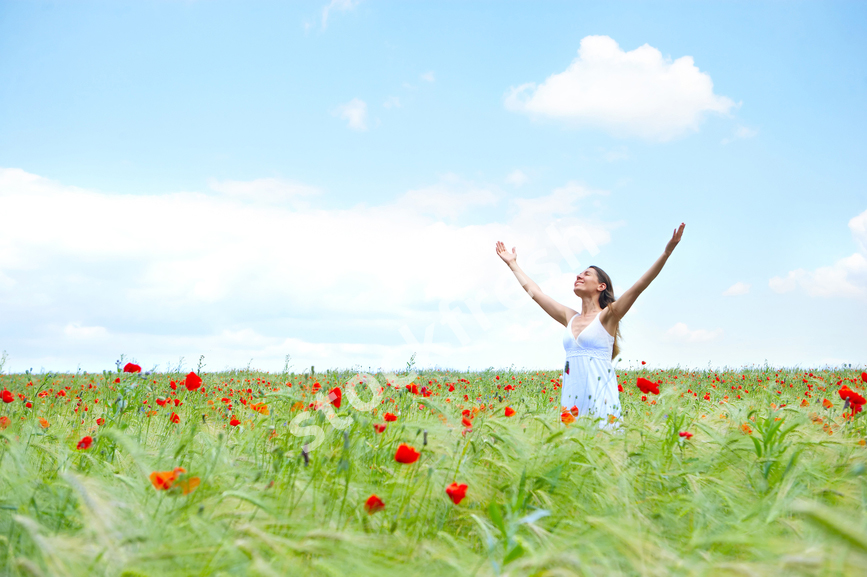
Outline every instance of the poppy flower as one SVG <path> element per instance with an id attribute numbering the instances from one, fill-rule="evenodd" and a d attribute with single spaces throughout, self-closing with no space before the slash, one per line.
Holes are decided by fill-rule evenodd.
<path id="1" fill-rule="evenodd" d="M 467 427 L 471 427 L 472 426 L 472 422 L 470 418 L 465 416 L 464 416 L 461 421 L 463 426 Z"/>
<path id="2" fill-rule="evenodd" d="M 97 418 L 96 420 L 96 424 L 99 426 L 101 426 L 105 423 L 105 419 L 103 418 Z"/>
<path id="3" fill-rule="evenodd" d="M 119 384 L 120 383 L 120 379 L 118 376 L 114 381 L 115 384 Z"/>
<path id="4" fill-rule="evenodd" d="M 384 420 L 387 422 L 392 422 L 397 420 L 397 418 L 394 414 L 387 412 L 386 412 L 384 416 Z"/>
<path id="5" fill-rule="evenodd" d="M 564 411 L 561 415 L 561 421 L 565 424 L 569 424 L 574 422 L 575 418 L 572 414 L 572 413 L 568 411 Z"/>
<path id="6" fill-rule="evenodd" d="M 459 484 L 454 482 L 445 489 L 446 493 L 456 506 L 465 498 L 468 487 L 466 484 Z"/>
<path id="7" fill-rule="evenodd" d="M 618 390 L 619 392 L 623 392 L 623 390 L 624 390 L 622 385 L 618 383 Z"/>
<path id="8" fill-rule="evenodd" d="M 252 404 L 250 406 L 251 409 L 263 415 L 269 415 L 270 413 L 268 406 L 263 402 L 262 403 Z"/>
<path id="9" fill-rule="evenodd" d="M 171 488 L 175 482 L 183 474 L 187 471 L 181 467 L 176 467 L 173 471 L 155 472 L 151 472 L 150 479 L 156 490 L 167 490 Z M 200 480 L 197 476 L 180 481 L 178 486 L 182 489 L 184 494 L 188 494 L 200 484 Z"/>
<path id="10" fill-rule="evenodd" d="M 169 401 L 166 399 L 158 398 L 157 397 L 156 402 L 160 407 L 162 407 L 166 406 Z"/>
<path id="11" fill-rule="evenodd" d="M 198 375 L 193 372 L 191 372 L 185 377 L 184 384 L 189 391 L 193 391 L 199 388 L 202 383 L 202 379 Z"/>
<path id="12" fill-rule="evenodd" d="M 0 430 L 3 430 L 7 428 L 11 422 L 9 418 L 6 416 L 0 416 Z"/>
<path id="13" fill-rule="evenodd" d="M 237 427 L 241 423 L 237 418 L 233 417 L 232 418 L 229 423 L 231 427 Z"/>
<path id="14" fill-rule="evenodd" d="M 387 425 L 385 424 L 374 424 L 373 426 L 374 430 L 378 433 L 383 433 L 386 429 Z"/>
<path id="15" fill-rule="evenodd" d="M 824 408 L 829 409 L 833 407 L 833 404 L 827 399 L 823 399 L 822 405 L 823 403 Z"/>
<path id="16" fill-rule="evenodd" d="M 39 420 L 41 427 L 47 429 L 50 425 L 50 424 L 46 419 L 42 418 L 40 418 Z"/>
<path id="17" fill-rule="evenodd" d="M 656 395 L 660 394 L 659 388 L 659 384 L 651 381 L 643 377 L 638 377 L 637 382 L 637 386 L 641 391 L 641 392 L 646 394 L 651 393 Z"/>
<path id="18" fill-rule="evenodd" d="M 867 383 L 867 372 L 862 372 L 861 374 L 861 378 L 863 382 Z"/>
<path id="19" fill-rule="evenodd" d="M 92 446 L 93 442 L 93 438 L 90 436 L 84 436 L 78 443 L 76 448 L 79 450 L 84 450 L 88 449 Z"/>
<path id="20" fill-rule="evenodd" d="M 180 416 L 173 412 L 172 413 L 170 417 L 170 422 L 177 424 L 180 422 Z"/>
<path id="21" fill-rule="evenodd" d="M 504 413 L 506 417 L 511 417 L 515 414 L 515 410 L 510 407 L 506 406 L 508 407 L 505 407 Z"/>
<path id="22" fill-rule="evenodd" d="M 330 402 L 334 407 L 339 409 L 341 405 L 342 399 L 342 392 L 339 387 L 335 387 L 329 391 L 328 397 Z"/>
<path id="23" fill-rule="evenodd" d="M 190 477 L 183 479 L 179 480 L 177 486 L 180 487 L 184 495 L 187 495 L 200 485 L 200 477 Z"/>
<path id="24" fill-rule="evenodd" d="M 410 464 L 416 462 L 421 454 L 408 444 L 400 444 L 395 455 L 395 460 L 400 463 L 405 464 Z"/>
<path id="25" fill-rule="evenodd" d="M 750 426 L 747 424 L 742 424 L 741 429 L 744 434 L 752 434 L 752 430 Z"/>
<path id="26" fill-rule="evenodd" d="M 572 415 L 576 417 L 579 416 L 579 409 L 577 406 L 573 405 L 571 409 L 569 409 L 569 411 Z"/>
<path id="27" fill-rule="evenodd" d="M 9 391 L 4 389 L 0 394 L 0 398 L 1 396 L 4 403 L 11 403 L 14 401 L 14 397 L 13 393 Z"/>
<path id="28" fill-rule="evenodd" d="M 693 433 L 692 433 L 685 431 L 681 431 L 678 436 L 686 438 L 688 441 L 693 435 L 694 437 Z"/>
<path id="29" fill-rule="evenodd" d="M 140 373 L 141 371 L 141 366 L 131 363 L 127 363 L 123 368 L 123 372 L 126 373 Z"/>
<path id="30" fill-rule="evenodd" d="M 385 504 L 379 497 L 373 494 L 366 500 L 364 507 L 368 514 L 373 514 L 385 508 Z"/>

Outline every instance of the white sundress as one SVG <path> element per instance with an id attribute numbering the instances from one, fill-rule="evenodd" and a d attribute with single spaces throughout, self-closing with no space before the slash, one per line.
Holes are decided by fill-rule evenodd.
<path id="1" fill-rule="evenodd" d="M 578 408 L 579 416 L 588 415 L 602 418 L 602 426 L 608 425 L 609 415 L 613 415 L 618 421 L 621 416 L 621 407 L 615 369 L 611 362 L 614 339 L 602 325 L 598 315 L 575 339 L 572 333 L 572 321 L 581 314 L 576 314 L 570 320 L 566 327 L 563 343 L 566 354 L 566 364 L 564 370 L 561 403 L 568 410 L 574 406 Z"/>

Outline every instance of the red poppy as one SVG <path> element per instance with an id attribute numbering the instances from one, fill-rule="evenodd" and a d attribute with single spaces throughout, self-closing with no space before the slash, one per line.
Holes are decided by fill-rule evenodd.
<path id="1" fill-rule="evenodd" d="M 454 482 L 446 488 L 445 491 L 454 504 L 457 505 L 465 498 L 468 487 L 466 484 L 459 484 Z"/>
<path id="2" fill-rule="evenodd" d="M 3 430 L 7 428 L 11 422 L 11 420 L 6 416 L 0 416 L 0 430 Z"/>
<path id="3" fill-rule="evenodd" d="M 120 379 L 118 376 L 114 381 L 115 384 L 119 384 L 120 383 Z"/>
<path id="4" fill-rule="evenodd" d="M 141 372 L 141 368 L 139 365 L 131 363 L 127 363 L 123 368 L 123 372 L 126 373 L 139 373 Z"/>
<path id="5" fill-rule="evenodd" d="M 561 421 L 565 424 L 569 424 L 574 422 L 575 421 L 575 417 L 573 416 L 571 412 L 565 411 L 561 413 Z"/>
<path id="6" fill-rule="evenodd" d="M 232 418 L 229 423 L 231 427 L 237 427 L 241 423 L 237 418 L 233 417 Z"/>
<path id="7" fill-rule="evenodd" d="M 688 441 L 693 435 L 694 437 L 693 433 L 692 433 L 685 431 L 681 431 L 678 436 L 686 438 Z"/>
<path id="8" fill-rule="evenodd" d="M 9 391 L 4 389 L 0 394 L 0 398 L 1 396 L 4 403 L 11 403 L 14 401 L 14 397 L 13 393 Z"/>
<path id="9" fill-rule="evenodd" d="M 651 393 L 656 395 L 660 394 L 659 388 L 659 384 L 651 381 L 643 377 L 638 377 L 637 382 L 637 386 L 641 391 L 643 393 Z"/>
<path id="10" fill-rule="evenodd" d="M 829 409 L 833 407 L 833 404 L 827 399 L 823 399 L 822 405 L 823 403 L 824 408 Z"/>
<path id="11" fill-rule="evenodd" d="M 188 494 L 198 487 L 200 483 L 200 477 L 190 477 L 188 478 L 179 480 L 178 485 L 182 490 L 183 494 Z"/>
<path id="12" fill-rule="evenodd" d="M 176 424 L 180 422 L 180 417 L 176 413 L 172 412 L 170 419 L 171 422 Z"/>
<path id="13" fill-rule="evenodd" d="M 339 387 L 335 387 L 329 391 L 328 397 L 330 402 L 334 407 L 339 409 L 341 405 L 342 399 L 342 392 Z"/>
<path id="14" fill-rule="evenodd" d="M 84 450 L 88 449 L 92 446 L 93 442 L 93 438 L 90 436 L 85 436 L 78 442 L 77 447 L 78 450 Z"/>
<path id="15" fill-rule="evenodd" d="M 472 423 L 471 419 L 465 416 L 466 417 L 462 417 L 462 425 L 466 427 L 471 427 Z"/>
<path id="16" fill-rule="evenodd" d="M 576 417 L 579 416 L 579 409 L 577 406 L 573 405 L 573 406 L 569 411 L 572 415 Z"/>
<path id="17" fill-rule="evenodd" d="M 516 414 L 515 410 L 510 407 L 506 406 L 508 407 L 505 407 L 504 413 L 506 417 L 511 417 Z"/>
<path id="18" fill-rule="evenodd" d="M 157 398 L 156 401 L 157 404 L 162 407 L 167 406 L 165 405 L 169 402 L 167 399 Z"/>
<path id="19" fill-rule="evenodd" d="M 43 418 L 39 418 L 40 425 L 45 429 L 49 428 L 50 424 L 47 420 Z"/>
<path id="20" fill-rule="evenodd" d="M 413 394 L 418 395 L 419 391 L 418 386 L 414 383 L 413 383 L 409 385 L 406 385 L 406 389 L 410 391 Z"/>
<path id="21" fill-rule="evenodd" d="M 105 423 L 105 419 L 103 418 L 97 418 L 96 421 L 97 425 L 100 426 L 104 424 Z"/>
<path id="22" fill-rule="evenodd" d="M 395 460 L 400 463 L 405 464 L 411 464 L 418 460 L 420 453 L 410 446 L 406 444 L 400 444 L 395 455 Z"/>
<path id="23" fill-rule="evenodd" d="M 373 514 L 385 508 L 385 504 L 379 497 L 373 494 L 366 500 L 364 507 L 368 514 Z"/>
<path id="24" fill-rule="evenodd" d="M 623 392 L 623 390 L 624 390 L 622 385 L 618 383 L 618 390 L 619 392 Z"/>
<path id="25" fill-rule="evenodd" d="M 861 374 L 861 378 L 863 382 L 867 383 L 867 372 L 862 372 Z"/>
<path id="26" fill-rule="evenodd" d="M 392 422 L 397 420 L 397 417 L 393 414 L 387 412 L 384 416 L 384 420 L 387 422 Z"/>
<path id="27" fill-rule="evenodd" d="M 373 427 L 377 433 L 383 433 L 386 429 L 387 425 L 385 424 L 374 424 Z"/>
<path id="28" fill-rule="evenodd" d="M 181 475 L 186 473 L 185 469 L 181 467 L 177 467 L 173 471 L 151 472 L 150 479 L 153 485 L 158 490 L 167 490 L 171 488 L 175 482 Z M 180 481 L 178 485 L 182 489 L 184 494 L 187 494 L 196 488 L 200 483 L 199 477 L 192 477 Z"/>
<path id="29" fill-rule="evenodd" d="M 316 393 L 317 392 L 321 389 L 321 386 L 319 382 L 315 382 L 312 387 L 312 392 Z"/>
<path id="30" fill-rule="evenodd" d="M 202 383 L 202 379 L 192 371 L 185 377 L 184 384 L 189 391 L 193 391 L 199 388 Z"/>

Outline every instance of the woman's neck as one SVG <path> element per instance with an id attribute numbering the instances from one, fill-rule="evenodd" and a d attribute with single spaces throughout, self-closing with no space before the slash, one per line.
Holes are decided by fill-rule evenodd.
<path id="1" fill-rule="evenodd" d="M 581 315 L 596 314 L 602 311 L 599 305 L 598 298 L 594 299 L 593 297 L 582 297 L 582 308 Z"/>

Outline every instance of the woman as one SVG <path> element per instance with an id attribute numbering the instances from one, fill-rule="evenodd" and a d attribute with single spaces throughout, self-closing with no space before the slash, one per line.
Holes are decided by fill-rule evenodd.
<path id="1" fill-rule="evenodd" d="M 615 371 L 611 361 L 618 355 L 619 323 L 638 297 L 656 277 L 679 242 L 685 227 L 683 223 L 674 232 L 663 253 L 643 276 L 615 301 L 611 278 L 597 266 L 591 266 L 579 274 L 574 284 L 574 292 L 581 300 L 580 313 L 556 301 L 542 292 L 538 285 L 526 276 L 517 263 L 516 248 L 510 254 L 501 241 L 496 244 L 497 254 L 511 269 L 530 296 L 553 318 L 567 328 L 562 341 L 567 352 L 560 406 L 576 409 L 579 415 L 589 415 L 612 421 L 620 418 L 620 404 Z"/>

